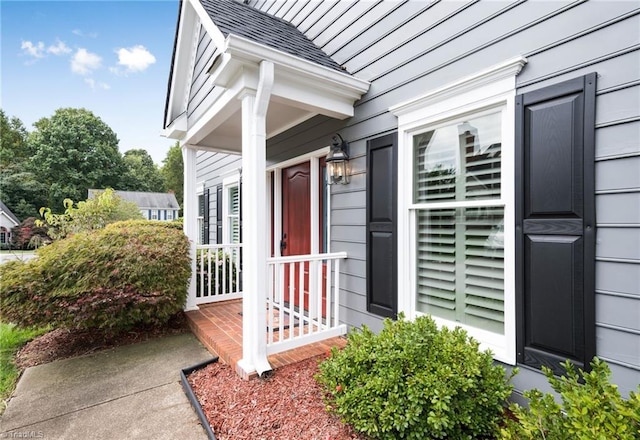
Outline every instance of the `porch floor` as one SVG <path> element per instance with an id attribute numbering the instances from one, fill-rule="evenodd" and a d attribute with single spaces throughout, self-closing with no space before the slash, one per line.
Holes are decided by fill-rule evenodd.
<path id="1" fill-rule="evenodd" d="M 201 305 L 199 310 L 186 312 L 187 320 L 192 331 L 211 353 L 219 357 L 220 361 L 229 365 L 241 376 L 246 379 L 237 365 L 238 361 L 242 358 L 242 299 Z M 346 339 L 341 337 L 336 337 L 269 356 L 268 361 L 274 369 L 327 353 L 334 345 L 341 348 L 346 345 Z"/>

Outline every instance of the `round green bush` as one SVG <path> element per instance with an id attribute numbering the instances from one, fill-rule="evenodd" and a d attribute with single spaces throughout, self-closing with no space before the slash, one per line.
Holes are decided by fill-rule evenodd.
<path id="1" fill-rule="evenodd" d="M 357 430 L 377 439 L 473 439 L 494 435 L 502 416 L 503 404 L 512 391 L 503 368 L 494 364 L 491 353 L 479 351 L 478 344 L 461 329 L 450 330 L 446 329 L 439 330 L 431 318 L 424 316 L 410 322 L 401 318 L 397 321 L 385 320 L 383 330 L 377 335 L 367 328 L 350 333 L 346 347 L 341 351 L 334 349 L 328 359 L 321 363 L 316 378 L 325 389 L 328 408 Z"/>
<path id="2" fill-rule="evenodd" d="M 164 323 L 184 306 L 190 272 L 189 242 L 179 227 L 170 223 L 147 221 L 125 221 L 111 224 L 100 230 L 78 233 L 39 249 L 36 258 L 27 262 L 14 262 L 0 266 L 2 285 L 0 304 L 2 319 L 25 326 L 50 324 L 59 327 L 84 329 L 97 328 L 112 331 L 122 331 L 139 324 L 159 325 Z"/>

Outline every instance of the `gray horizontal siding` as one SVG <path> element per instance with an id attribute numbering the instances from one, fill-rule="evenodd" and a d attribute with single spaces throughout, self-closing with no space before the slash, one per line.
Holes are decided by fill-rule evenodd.
<path id="1" fill-rule="evenodd" d="M 208 108 L 220 92 L 215 89 L 211 85 L 207 71 L 211 65 L 216 54 L 216 48 L 211 39 L 202 26 L 200 26 L 200 34 L 194 62 L 192 84 L 190 91 L 188 100 L 187 113 L 189 119 L 196 122 Z"/>
<path id="2" fill-rule="evenodd" d="M 308 1 L 290 2 L 257 0 L 251 4 L 275 15 L 289 19 L 350 72 L 372 82 L 370 91 L 357 103 L 355 116 L 347 121 L 334 121 L 323 117 L 314 118 L 269 140 L 268 155 L 273 163 L 328 145 L 331 134 L 339 132 L 350 141 L 354 174 L 350 186 L 332 188 L 331 234 L 333 250 L 347 250 L 354 260 L 347 263 L 341 278 L 344 289 L 340 311 L 349 326 L 380 326 L 380 319 L 366 312 L 365 216 L 366 167 L 366 141 L 397 129 L 397 120 L 388 111 L 389 107 L 514 56 L 525 55 L 529 61 L 517 78 L 518 92 L 523 93 L 594 71 L 598 72 L 596 154 L 597 261 L 596 265 L 598 354 L 610 362 L 617 382 L 624 393 L 640 384 L 640 335 L 638 329 L 640 302 L 640 140 L 640 18 L 638 2 L 477 2 L 350 2 Z M 539 372 L 524 369 L 513 382 L 519 391 L 536 385 L 543 389 L 546 381 Z"/>
<path id="3" fill-rule="evenodd" d="M 198 153 L 197 159 L 196 176 L 196 181 L 198 185 L 202 185 L 210 190 L 209 211 L 210 224 L 209 233 L 210 243 L 216 243 L 216 237 L 217 199 L 216 189 L 218 184 L 222 184 L 223 178 L 232 174 L 241 167 L 242 161 L 241 156 L 230 155 L 221 153 L 203 152 Z"/>

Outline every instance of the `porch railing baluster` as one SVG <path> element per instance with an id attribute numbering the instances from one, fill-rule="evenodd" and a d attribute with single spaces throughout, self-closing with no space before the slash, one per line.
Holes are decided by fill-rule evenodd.
<path id="1" fill-rule="evenodd" d="M 279 295 L 279 300 L 270 302 L 278 311 L 279 324 L 277 328 L 278 336 L 267 337 L 267 351 L 269 355 L 333 337 L 346 334 L 346 326 L 339 323 L 339 291 L 339 261 L 348 257 L 344 251 L 337 253 L 277 257 L 268 259 L 269 286 L 274 286 L 275 290 L 270 298 Z M 288 335 L 284 334 L 287 330 L 284 324 L 288 314 Z M 283 274 L 288 271 L 287 283 L 285 286 Z M 288 293 L 288 303 L 284 302 L 284 292 Z M 274 327 L 273 320 L 267 320 L 269 326 Z M 269 328 L 268 333 L 275 332 L 275 328 Z M 268 313 L 274 313 L 269 308 Z M 323 270 L 326 264 L 326 271 Z"/>
<path id="2" fill-rule="evenodd" d="M 243 244 L 213 244 L 211 245 L 197 245 L 196 250 L 197 260 L 196 269 L 198 272 L 196 278 L 198 285 L 196 289 L 196 304 L 202 304 L 232 299 L 237 299 L 242 298 L 242 294 L 241 283 L 242 285 L 239 256 Z"/>

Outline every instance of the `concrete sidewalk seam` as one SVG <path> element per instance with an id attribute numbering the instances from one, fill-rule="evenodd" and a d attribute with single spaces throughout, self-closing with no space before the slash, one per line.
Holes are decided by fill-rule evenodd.
<path id="1" fill-rule="evenodd" d="M 149 391 L 160 388 L 170 385 L 175 384 L 180 384 L 180 380 L 169 382 L 134 392 L 129 394 L 90 405 L 71 411 L 64 413 L 51 417 L 37 421 L 37 422 L 17 427 L 11 429 L 11 431 L 18 431 L 29 427 L 30 426 L 36 425 L 61 418 L 67 416 L 87 410 L 93 408 L 114 402 Z"/>

